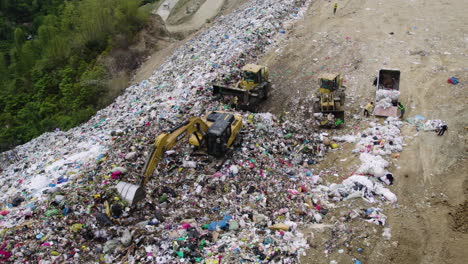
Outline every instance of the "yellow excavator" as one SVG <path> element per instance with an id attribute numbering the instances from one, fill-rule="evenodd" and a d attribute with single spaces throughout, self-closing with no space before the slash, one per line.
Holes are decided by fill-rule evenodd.
<path id="1" fill-rule="evenodd" d="M 210 113 L 203 118 L 193 117 L 173 129 L 169 132 L 160 134 L 156 139 L 150 155 L 147 160 L 143 170 L 143 176 L 139 185 L 136 185 L 124 182 L 119 182 L 116 187 L 121 197 L 132 205 L 145 198 L 145 187 L 150 178 L 153 174 L 165 152 L 173 147 L 180 142 L 188 139 L 189 143 L 202 149 L 206 150 L 207 154 L 217 157 L 223 156 L 233 144 L 243 125 L 242 117 L 238 115 L 219 111 L 215 111 Z"/>
<path id="2" fill-rule="evenodd" d="M 343 79 L 339 73 L 325 73 L 318 76 L 319 83 L 319 87 L 318 92 L 314 100 L 314 112 L 320 126 L 329 127 L 338 127 L 344 123 L 344 112 L 343 108 L 345 100 L 345 86 L 343 86 Z"/>
<path id="3" fill-rule="evenodd" d="M 236 107 L 242 110 L 246 110 L 255 112 L 257 109 L 260 102 L 266 99 L 271 88 L 271 84 L 269 78 L 268 67 L 260 65 L 248 64 L 242 68 L 242 78 L 233 86 L 227 86 L 217 81 L 213 82 L 213 95 L 222 97 L 226 97 L 236 98 L 234 103 Z"/>

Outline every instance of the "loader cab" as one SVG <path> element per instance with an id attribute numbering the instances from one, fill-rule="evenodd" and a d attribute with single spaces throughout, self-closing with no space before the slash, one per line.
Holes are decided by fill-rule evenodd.
<path id="1" fill-rule="evenodd" d="M 208 154 L 215 156 L 222 156 L 227 150 L 228 146 L 228 142 L 232 134 L 231 124 L 235 121 L 234 115 L 225 113 L 218 112 L 214 112 L 209 114 L 207 118 L 207 122 L 213 122 L 206 135 L 207 150 Z"/>
<path id="2" fill-rule="evenodd" d="M 268 75 L 267 68 L 263 66 L 251 64 L 246 64 L 242 69 L 242 78 L 241 87 L 247 90 L 250 90 L 254 88 L 258 85 L 268 80 Z"/>
<path id="3" fill-rule="evenodd" d="M 326 73 L 328 74 L 323 74 L 319 76 L 320 93 L 324 94 L 329 93 L 335 91 L 341 87 L 342 85 L 342 79 L 338 73 Z"/>

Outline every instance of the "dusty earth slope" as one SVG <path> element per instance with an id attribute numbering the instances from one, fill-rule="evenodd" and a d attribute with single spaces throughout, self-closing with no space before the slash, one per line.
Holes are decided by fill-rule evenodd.
<path id="1" fill-rule="evenodd" d="M 303 112 L 307 109 L 307 99 L 317 86 L 316 75 L 321 72 L 342 72 L 345 76 L 348 93 L 347 110 L 351 113 L 360 113 L 362 106 L 374 97 L 375 90 L 372 81 L 379 68 L 399 68 L 402 73 L 401 87 L 402 99 L 407 108 L 406 116 L 422 115 L 429 119 L 442 119 L 448 123 L 449 131 L 442 137 L 438 137 L 432 132 L 418 132 L 410 124 L 403 129 L 407 145 L 394 169 L 396 180 L 393 190 L 398 195 L 400 208 L 396 209 L 386 209 L 395 243 L 391 244 L 382 240 L 362 254 L 353 254 L 368 263 L 464 263 L 468 257 L 467 211 L 468 175 L 466 138 L 468 61 L 467 54 L 468 35 L 467 2 L 462 0 L 442 1 L 403 0 L 387 1 L 360 0 L 356 1 L 338 1 L 338 12 L 333 16 L 333 1 L 315 1 L 311 6 L 304 20 L 298 23 L 288 35 L 286 47 L 269 52 L 261 61 L 270 67 L 275 90 L 263 110 L 276 113 L 291 111 L 296 103 L 304 105 Z M 316 254 L 312 250 L 305 263 L 329 263 L 330 259 Z M 458 85 L 449 85 L 446 79 L 452 76 L 458 76 L 463 82 Z M 348 156 L 349 152 L 340 154 L 334 160 Z M 354 121 L 354 126 L 365 125 Z"/>

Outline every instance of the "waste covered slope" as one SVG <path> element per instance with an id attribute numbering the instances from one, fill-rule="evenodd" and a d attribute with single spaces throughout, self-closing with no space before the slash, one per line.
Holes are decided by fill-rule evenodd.
<path id="1" fill-rule="evenodd" d="M 195 261 L 209 258 L 215 253 L 231 252 L 233 259 L 253 259 L 271 257 L 294 260 L 299 252 L 308 246 L 293 222 L 265 229 L 273 224 L 270 217 L 250 209 L 235 208 L 235 204 L 227 206 L 212 206 L 212 203 L 222 203 L 232 197 L 219 195 L 228 187 L 218 190 L 216 180 L 227 176 L 224 171 L 206 175 L 215 182 L 211 187 L 193 184 L 189 177 L 202 174 L 194 171 L 174 176 L 170 169 L 185 173 L 183 166 L 171 167 L 161 173 L 163 181 L 156 181 L 147 203 L 140 206 L 136 212 L 129 212 L 124 202 L 119 200 L 113 187 L 117 180 L 124 179 L 130 181 L 140 173 L 147 149 L 155 135 L 190 117 L 218 107 L 218 103 L 212 101 L 207 83 L 220 73 L 230 72 L 233 67 L 255 58 L 275 42 L 283 21 L 300 18 L 308 1 L 255 1 L 251 8 L 246 6 L 228 16 L 217 19 L 212 27 L 201 33 L 176 51 L 148 80 L 131 87 L 110 106 L 100 111 L 88 123 L 66 132 L 48 133 L 3 155 L 2 161 L 12 165 L 4 167 L 2 174 L 2 201 L 6 210 L 2 211 L 2 233 L 7 247 L 2 256 L 7 261 L 73 259 L 89 262 L 100 260 L 112 263 L 125 259 L 129 261 L 144 260 L 172 263 L 176 259 L 186 258 Z M 243 228 L 244 238 L 232 231 L 217 238 L 230 215 L 242 228 L 258 226 L 265 238 L 270 235 L 261 248 L 253 246 L 255 231 Z M 200 211 L 195 214 L 185 210 L 195 206 L 187 200 L 192 195 L 196 195 L 201 186 L 203 193 L 216 194 L 214 198 L 200 197 Z M 262 198 L 262 188 L 252 190 L 247 189 L 249 202 L 253 205 L 260 201 L 266 206 L 266 198 Z M 289 156 L 291 149 L 283 142 L 279 153 L 271 157 L 269 162 L 273 164 L 277 156 Z M 262 164 L 258 172 L 262 176 L 243 174 L 247 181 L 252 177 L 267 177 L 266 166 Z M 242 166 L 254 167 L 255 160 L 246 158 Z M 184 152 L 177 152 L 175 163 L 184 157 Z M 236 231 L 236 222 L 229 221 L 230 229 Z M 235 174 L 236 167 L 230 166 L 231 174 Z M 238 243 L 236 251 L 229 243 Z M 290 166 L 289 161 L 283 160 L 283 166 Z M 242 193 L 244 185 L 235 192 Z M 190 192 L 188 187 L 194 187 L 195 192 Z M 207 231 L 203 228 L 202 224 L 208 224 Z M 282 251 L 276 249 L 283 244 Z M 257 138 L 250 138 L 253 144 Z M 284 231 L 275 233 L 277 228 Z M 204 177 L 199 179 L 206 184 Z M 286 134 L 288 140 L 293 136 Z M 285 230 L 287 239 L 283 240 Z"/>

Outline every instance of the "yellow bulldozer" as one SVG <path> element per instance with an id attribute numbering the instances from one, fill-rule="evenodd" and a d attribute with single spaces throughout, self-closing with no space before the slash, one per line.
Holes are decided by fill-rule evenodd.
<path id="1" fill-rule="evenodd" d="M 125 182 L 119 182 L 116 187 L 121 197 L 132 205 L 145 198 L 145 187 L 150 178 L 153 174 L 165 152 L 173 147 L 180 142 L 186 140 L 191 144 L 201 149 L 210 155 L 217 157 L 223 156 L 234 143 L 243 125 L 242 117 L 238 115 L 219 111 L 215 111 L 210 113 L 203 118 L 193 117 L 169 131 L 170 132 L 160 134 L 156 139 L 150 154 L 145 164 L 142 177 L 139 186 Z"/>
<path id="2" fill-rule="evenodd" d="M 325 73 L 318 76 L 319 84 L 319 88 L 315 98 L 314 99 L 314 115 L 320 126 L 327 127 L 340 127 L 344 122 L 344 112 L 343 108 L 345 100 L 345 86 L 343 86 L 343 79 L 339 73 Z"/>
<path id="3" fill-rule="evenodd" d="M 255 112 L 258 108 L 260 102 L 268 97 L 269 92 L 271 88 L 271 84 L 269 80 L 268 67 L 254 64 L 247 64 L 242 69 L 242 76 L 240 81 L 238 81 L 234 86 L 225 85 L 221 82 L 217 81 L 213 82 L 213 95 L 225 98 L 231 98 L 236 108 L 243 110 Z"/>

